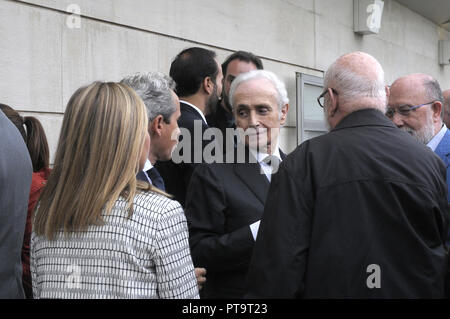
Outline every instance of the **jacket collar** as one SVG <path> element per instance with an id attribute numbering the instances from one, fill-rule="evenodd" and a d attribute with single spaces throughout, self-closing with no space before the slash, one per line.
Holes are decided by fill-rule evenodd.
<path id="1" fill-rule="evenodd" d="M 203 120 L 203 121 L 206 125 L 207 123 L 205 116 L 201 111 L 201 110 L 194 105 L 190 103 L 183 100 L 180 100 L 180 111 L 183 112 L 188 112 L 192 114 L 196 117 Z"/>
<path id="2" fill-rule="evenodd" d="M 264 205 L 270 184 L 266 176 L 262 170 L 259 164 L 248 149 L 248 147 L 245 147 L 245 156 L 246 160 L 245 163 L 236 163 L 234 166 L 234 170 L 236 174 L 242 181 L 255 195 Z M 280 148 L 280 155 L 282 160 L 284 160 L 286 156 L 284 152 L 283 153 Z M 237 159 L 235 154 L 235 160 Z M 236 148 L 234 151 L 236 152 Z"/>
<path id="3" fill-rule="evenodd" d="M 383 126 L 387 127 L 396 128 L 395 124 L 389 119 L 380 111 L 372 108 L 367 108 L 369 109 L 364 109 L 352 112 L 342 119 L 338 124 L 331 132 L 342 129 L 364 126 Z"/>

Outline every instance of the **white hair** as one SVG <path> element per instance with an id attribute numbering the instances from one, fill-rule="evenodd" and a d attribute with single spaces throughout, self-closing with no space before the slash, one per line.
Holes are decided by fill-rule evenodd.
<path id="1" fill-rule="evenodd" d="M 285 105 L 289 103 L 289 99 L 287 93 L 285 85 L 274 73 L 266 70 L 254 70 L 249 72 L 243 73 L 234 79 L 230 88 L 230 94 L 229 92 L 231 106 L 234 108 L 234 95 L 236 90 L 239 85 L 245 82 L 255 79 L 264 78 L 270 81 L 273 85 L 277 92 L 277 100 L 280 112 Z"/>
<path id="2" fill-rule="evenodd" d="M 384 71 L 378 62 L 374 64 L 376 68 L 375 71 L 376 77 L 374 78 L 357 73 L 347 66 L 344 65 L 337 60 L 329 67 L 325 74 L 324 81 L 324 87 L 326 88 L 330 87 L 330 83 L 334 83 L 334 88 L 338 93 L 343 104 L 357 104 L 361 98 L 369 98 L 373 105 L 358 105 L 361 106 L 373 106 L 384 112 L 386 107 L 387 99 L 385 87 Z"/>

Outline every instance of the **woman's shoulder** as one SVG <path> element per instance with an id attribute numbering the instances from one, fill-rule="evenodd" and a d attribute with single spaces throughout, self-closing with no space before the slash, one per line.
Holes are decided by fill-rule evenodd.
<path id="1" fill-rule="evenodd" d="M 145 211 L 149 211 L 157 215 L 162 214 L 166 215 L 172 213 L 183 213 L 183 210 L 179 202 L 168 197 L 162 194 L 157 193 L 152 191 L 142 191 L 137 193 L 134 200 L 134 204 L 136 208 Z"/>

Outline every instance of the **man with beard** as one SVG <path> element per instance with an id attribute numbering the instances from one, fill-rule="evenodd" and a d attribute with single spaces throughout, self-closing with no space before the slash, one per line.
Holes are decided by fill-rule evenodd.
<path id="1" fill-rule="evenodd" d="M 438 82 L 432 77 L 426 74 L 416 73 L 399 78 L 391 86 L 388 106 L 386 114 L 399 128 L 407 132 L 419 142 L 426 145 L 440 157 L 447 168 L 447 185 L 450 186 L 450 132 L 444 124 L 443 119 L 445 111 L 443 104 L 444 99 Z M 450 232 L 446 243 L 450 244 Z M 447 199 L 450 203 L 450 191 L 447 196 Z"/>
<path id="2" fill-rule="evenodd" d="M 217 61 L 215 52 L 197 47 L 193 47 L 184 50 L 177 55 L 171 65 L 170 75 L 176 84 L 176 93 L 179 97 L 181 114 L 178 120 L 178 125 L 180 129 L 179 143 L 172 154 L 172 160 L 163 162 L 157 162 L 155 166 L 158 170 L 164 181 L 167 192 L 174 195 L 176 200 L 184 207 L 187 187 L 195 166 L 203 161 L 203 150 L 210 141 L 203 138 L 205 132 L 209 127 L 205 118 L 216 106 L 222 91 L 222 71 Z M 184 152 L 188 152 L 189 156 L 185 156 Z M 181 155 L 182 160 L 176 155 Z"/>
<path id="3" fill-rule="evenodd" d="M 441 160 L 426 147 L 418 143 L 408 134 L 399 130 L 385 115 L 387 94 L 382 67 L 376 59 L 364 52 L 354 52 L 342 56 L 329 67 L 324 78 L 324 90 L 318 99 L 325 113 L 331 132 L 304 142 L 285 159 L 272 179 L 248 274 L 248 298 L 442 298 L 445 294 L 448 257 L 445 243 L 448 208 L 444 166 Z M 420 105 L 430 101 L 419 101 Z"/>
<path id="4" fill-rule="evenodd" d="M 419 142 L 426 145 L 438 155 L 444 162 L 447 168 L 447 183 L 450 182 L 449 168 L 450 160 L 448 157 L 450 154 L 450 132 L 443 122 L 443 96 L 438 82 L 429 75 L 417 73 L 398 78 L 391 86 L 388 106 L 386 114 L 398 128 L 408 133 Z M 450 201 L 450 192 L 448 196 L 448 201 Z"/>

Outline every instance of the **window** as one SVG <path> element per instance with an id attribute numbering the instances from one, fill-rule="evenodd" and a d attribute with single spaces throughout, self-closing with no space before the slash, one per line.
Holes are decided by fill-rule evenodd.
<path id="1" fill-rule="evenodd" d="M 326 133 L 327 130 L 323 116 L 323 109 L 317 104 L 317 97 L 322 93 L 323 87 L 323 78 L 318 77 L 301 73 L 297 73 L 296 79 L 297 85 L 297 104 L 298 108 L 297 113 L 297 144 L 300 144 L 304 141 L 309 139 Z"/>

